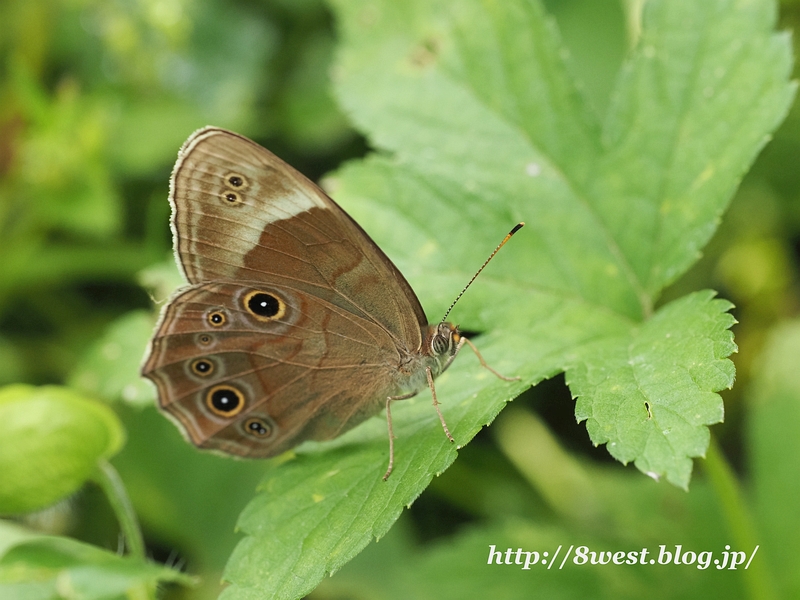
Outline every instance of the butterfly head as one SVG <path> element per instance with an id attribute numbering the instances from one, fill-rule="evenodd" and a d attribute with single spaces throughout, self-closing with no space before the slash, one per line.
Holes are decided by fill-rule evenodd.
<path id="1" fill-rule="evenodd" d="M 447 322 L 443 322 L 436 325 L 429 326 L 427 342 L 429 354 L 438 359 L 442 359 L 447 360 L 456 353 L 461 336 L 457 325 Z"/>

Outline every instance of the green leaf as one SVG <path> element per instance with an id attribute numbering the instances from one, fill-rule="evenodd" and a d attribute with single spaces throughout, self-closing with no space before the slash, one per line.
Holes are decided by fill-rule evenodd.
<path id="1" fill-rule="evenodd" d="M 131 593 L 147 588 L 154 589 L 157 582 L 174 582 L 189 585 L 193 579 L 174 570 L 141 560 L 125 557 L 69 538 L 37 534 L 7 522 L 0 521 L 0 598 L 24 598 L 30 600 L 45 600 L 67 598 L 79 598 L 83 600 L 98 600 L 118 597 Z"/>
<path id="2" fill-rule="evenodd" d="M 662 546 L 674 555 L 676 544 L 685 552 L 713 552 L 712 558 L 720 558 L 724 547 L 732 541 L 720 533 L 719 514 L 711 492 L 701 482 L 690 495 L 669 486 L 654 486 L 628 473 L 611 474 L 595 467 L 590 469 L 590 480 L 596 490 L 600 490 L 608 508 L 592 524 L 557 521 L 544 524 L 517 518 L 498 518 L 483 520 L 462 529 L 458 534 L 426 544 L 414 543 L 414 536 L 407 530 L 410 519 L 402 517 L 386 537 L 373 544 L 339 572 L 322 582 L 313 597 L 399 600 L 412 597 L 421 599 L 496 598 L 520 599 L 533 597 L 574 599 L 593 598 L 637 599 L 644 597 L 659 599 L 743 598 L 741 580 L 725 570 L 719 572 L 711 561 L 705 570 L 693 565 L 658 564 L 580 565 L 574 562 L 578 547 L 609 559 L 609 554 L 624 551 L 626 563 L 631 552 L 639 563 L 643 548 L 647 550 L 645 561 L 657 560 Z M 538 553 L 538 561 L 525 570 L 526 552 Z M 487 564 L 492 546 L 494 553 L 491 566 Z M 668 511 L 653 510 L 660 506 L 669 506 Z"/>
<path id="3" fill-rule="evenodd" d="M 772 574 L 782 587 L 781 597 L 797 597 L 800 593 L 800 572 L 797 568 L 797 558 L 800 554 L 800 514 L 796 509 L 797 499 L 800 494 L 800 480 L 794 475 L 800 458 L 800 445 L 797 434 L 800 423 L 800 372 L 797 367 L 800 350 L 800 322 L 794 320 L 781 324 L 772 331 L 754 368 L 755 375 L 750 393 L 750 414 L 747 448 L 751 449 L 752 454 L 749 462 L 753 486 L 753 503 L 760 530 L 759 541 L 772 569 Z"/>
<path id="4" fill-rule="evenodd" d="M 409 491 L 423 490 L 433 477 L 434 469 L 442 470 L 456 458 L 456 447 L 447 442 L 429 399 L 424 397 L 407 400 L 397 412 L 404 415 L 395 425 L 397 460 L 394 473 L 385 483 L 382 479 L 389 455 L 385 420 L 373 419 L 331 442 L 322 444 L 307 443 L 295 457 L 288 456 L 275 464 L 259 487 L 260 493 L 240 516 L 239 527 L 249 535 L 237 547 L 226 569 L 224 579 L 253 590 L 253 594 L 269 592 L 277 597 L 294 597 L 311 588 L 326 574 L 341 567 L 373 539 L 384 536 L 404 508 L 414 500 Z M 495 388 L 494 399 L 483 405 L 468 401 L 483 376 L 459 367 L 458 388 L 451 385 L 436 388 L 448 390 L 446 415 L 457 443 L 471 439 L 481 426 L 467 431 L 470 422 L 487 422 L 493 418 L 491 411 L 502 405 L 507 394 Z M 236 597 L 244 591 L 230 586 L 221 597 Z"/>
<path id="5" fill-rule="evenodd" d="M 744 598 L 741 574 L 733 577 L 729 571 L 715 569 L 713 559 L 719 559 L 725 547 L 751 552 L 754 544 L 742 546 L 726 528 L 717 492 L 701 477 L 688 494 L 672 486 L 656 485 L 632 471 L 615 468 L 571 454 L 535 414 L 511 405 L 498 418 L 491 430 L 504 452 L 531 485 L 531 496 L 540 498 L 530 519 L 518 518 L 532 504 L 530 499 L 493 486 L 491 473 L 481 473 L 477 480 L 489 484 L 486 510 L 470 513 L 476 518 L 456 534 L 438 540 L 419 542 L 420 521 L 404 513 L 387 535 L 329 578 L 324 579 L 313 595 L 322 598 L 468 598 L 475 597 L 528 598 L 534 588 L 538 597 L 595 598 Z M 597 553 L 634 552 L 640 563 L 643 549 L 648 551 L 644 565 L 577 565 L 571 560 L 561 563 L 571 545 L 573 559 L 579 545 Z M 649 559 L 657 560 L 662 547 L 673 554 L 677 545 L 685 552 L 712 552 L 705 569 L 692 565 L 649 565 Z M 425 495 L 457 497 L 464 503 L 463 477 L 453 474 L 463 466 L 459 460 Z M 516 550 L 539 552 L 539 562 L 526 571 L 516 561 Z M 491 546 L 502 554 L 502 564 L 486 564 Z M 768 598 L 767 589 L 755 587 L 750 596 Z M 541 559 L 550 560 L 561 545 L 560 555 L 550 568 Z M 506 487 L 514 479 L 504 475 Z M 473 452 L 485 456 L 485 448 Z M 755 562 L 746 573 L 755 571 Z M 508 549 L 510 564 L 505 564 Z"/>
<path id="6" fill-rule="evenodd" d="M 699 292 L 670 303 L 639 327 L 632 328 L 627 335 L 604 340 L 585 346 L 578 367 L 567 369 L 567 382 L 577 399 L 576 414 L 579 422 L 585 420 L 594 445 L 605 444 L 612 456 L 625 464 L 633 460 L 639 469 L 657 479 L 663 473 L 671 483 L 687 489 L 692 469 L 691 457 L 704 456 L 709 442 L 708 426 L 722 421 L 724 412 L 722 400 L 715 392 L 732 386 L 735 372 L 733 364 L 727 357 L 736 349 L 729 327 L 736 322 L 727 311 L 732 305 L 726 301 L 712 300 L 713 292 Z"/>
<path id="7" fill-rule="evenodd" d="M 27 512 L 43 508 L 76 491 L 93 473 L 98 459 L 113 456 L 123 445 L 125 434 L 115 414 L 107 407 L 68 389 L 54 386 L 36 387 L 25 385 L 11 385 L 0 390 L 0 471 L 3 475 L 0 490 L 0 513 L 9 514 Z"/>
<path id="8" fill-rule="evenodd" d="M 519 220 L 528 223 L 479 278 L 451 315 L 467 330 L 487 332 L 475 341 L 489 364 L 504 374 L 521 376 L 523 384 L 498 381 L 465 352 L 437 382 L 437 392 L 457 447 L 447 443 L 427 394 L 399 404 L 393 414 L 397 438 L 395 472 L 385 484 L 380 479 L 387 461 L 385 422 L 378 418 L 330 443 L 303 446 L 268 477 L 239 523 L 246 536 L 228 564 L 224 598 L 299 597 L 387 530 L 399 515 L 456 456 L 458 445 L 464 445 L 527 385 L 566 370 L 580 400 L 577 409 L 597 443 L 608 442 L 612 455 L 683 487 L 688 484 L 692 457 L 702 455 L 708 443 L 708 425 L 722 420 L 722 404 L 715 392 L 732 384 L 729 304 L 702 291 L 655 310 L 661 290 L 687 270 L 714 231 L 738 183 L 766 139 L 785 115 L 796 86 L 788 82 L 792 62 L 788 36 L 773 33 L 775 4 L 768 2 L 653 0 L 645 3 L 640 35 L 615 84 L 606 116 L 595 115 L 579 93 L 555 27 L 537 1 L 333 1 L 343 39 L 334 73 L 338 98 L 349 116 L 382 153 L 349 165 L 325 183 L 332 194 L 398 264 L 436 321 L 503 235 Z"/>
<path id="9" fill-rule="evenodd" d="M 332 597 L 369 598 L 365 590 L 386 599 L 415 598 L 419 599 L 504 598 L 510 599 L 531 597 L 531 590 L 536 590 L 536 598 L 609 598 L 618 597 L 603 584 L 603 575 L 600 568 L 576 568 L 568 564 L 562 572 L 558 572 L 558 563 L 549 571 L 547 566 L 556 549 L 561 546 L 559 557 L 563 557 L 569 544 L 579 541 L 564 529 L 550 528 L 519 520 L 510 520 L 504 523 L 492 523 L 472 528 L 446 541 L 419 548 L 406 541 L 406 547 L 381 549 L 385 543 L 399 545 L 388 538 L 375 546 L 378 551 L 395 550 L 380 563 L 380 570 L 365 568 L 358 581 L 362 586 L 347 586 L 347 575 L 339 581 L 335 576 L 324 587 Z M 634 587 L 635 578 L 628 574 L 621 577 L 628 587 Z M 523 569 L 526 558 L 537 562 Z M 510 563 L 506 565 L 506 553 L 510 549 Z M 494 553 L 489 566 L 490 551 Z M 516 549 L 522 550 L 517 559 Z M 499 552 L 501 564 L 497 564 Z"/>
<path id="10" fill-rule="evenodd" d="M 633 56 L 622 69 L 603 128 L 604 155 L 600 163 L 602 171 L 590 187 L 595 206 L 634 273 L 637 287 L 650 299 L 690 267 L 713 232 L 743 174 L 788 111 L 797 85 L 788 81 L 792 66 L 789 34 L 773 34 L 776 17 L 776 3 L 718 0 L 700 3 L 649 2 L 644 9 L 644 25 Z"/>

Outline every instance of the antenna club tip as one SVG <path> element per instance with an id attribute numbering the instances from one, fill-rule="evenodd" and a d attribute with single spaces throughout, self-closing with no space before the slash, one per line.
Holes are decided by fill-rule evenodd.
<path id="1" fill-rule="evenodd" d="M 484 263 L 478 270 L 472 278 L 462 290 L 450 306 L 442 319 L 441 323 L 445 322 L 451 311 L 456 304 L 470 286 L 491 260 L 509 239 L 520 229 L 526 224 L 524 222 L 520 222 L 508 233 L 502 241 L 489 256 Z"/>

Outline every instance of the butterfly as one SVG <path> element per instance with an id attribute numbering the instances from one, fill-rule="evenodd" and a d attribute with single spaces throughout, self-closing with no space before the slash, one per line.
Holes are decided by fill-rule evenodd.
<path id="1" fill-rule="evenodd" d="M 271 457 L 308 440 L 330 440 L 386 408 L 390 447 L 386 480 L 394 468 L 391 404 L 429 388 L 446 436 L 453 441 L 437 402 L 434 381 L 451 363 L 465 343 L 471 345 L 485 367 L 490 368 L 457 326 L 444 320 L 430 325 L 417 297 L 403 275 L 357 223 L 314 183 L 260 145 L 238 134 L 210 126 L 193 133 L 180 150 L 170 184 L 171 223 L 176 259 L 189 285 L 178 291 L 164 307 L 141 371 L 157 385 L 160 407 L 196 446 L 244 457 Z"/>

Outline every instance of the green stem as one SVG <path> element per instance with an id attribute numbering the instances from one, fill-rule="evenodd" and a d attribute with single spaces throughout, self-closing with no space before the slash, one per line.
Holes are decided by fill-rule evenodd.
<path id="1" fill-rule="evenodd" d="M 756 528 L 739 483 L 733 470 L 726 460 L 713 434 L 704 463 L 704 469 L 718 500 L 732 538 L 731 549 L 751 553 L 758 543 Z M 756 554 L 747 570 L 741 571 L 747 591 L 748 597 L 754 600 L 772 600 L 777 598 L 772 580 L 767 570 L 762 554 Z"/>
<path id="2" fill-rule="evenodd" d="M 95 475 L 94 480 L 104 492 L 116 516 L 122 530 L 129 553 L 136 558 L 145 560 L 145 548 L 142 534 L 131 502 L 119 475 L 112 465 L 104 460 L 100 460 Z"/>

